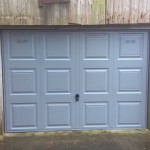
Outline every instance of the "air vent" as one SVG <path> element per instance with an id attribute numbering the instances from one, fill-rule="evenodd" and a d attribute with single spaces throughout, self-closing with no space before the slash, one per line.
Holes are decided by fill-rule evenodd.
<path id="1" fill-rule="evenodd" d="M 39 6 L 42 7 L 43 7 L 44 4 L 48 4 L 57 3 L 69 3 L 71 1 L 69 0 L 39 0 Z"/>

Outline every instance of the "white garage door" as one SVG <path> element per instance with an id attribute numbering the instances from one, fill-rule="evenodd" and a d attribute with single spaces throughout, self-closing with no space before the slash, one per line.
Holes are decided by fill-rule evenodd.
<path id="1" fill-rule="evenodd" d="M 140 128 L 146 128 L 146 111 L 147 69 L 147 45 L 148 36 L 146 32 L 74 32 L 28 31 L 4 31 L 3 36 L 4 92 L 5 106 L 5 123 L 6 131 L 10 132 L 58 130 L 91 129 L 108 129 L 131 128 L 139 129 Z"/>

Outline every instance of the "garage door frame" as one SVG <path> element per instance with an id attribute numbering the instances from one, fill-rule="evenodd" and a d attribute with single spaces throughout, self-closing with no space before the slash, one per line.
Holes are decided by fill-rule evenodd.
<path id="1" fill-rule="evenodd" d="M 147 121 L 148 125 L 147 126 L 149 129 L 150 125 L 150 95 L 149 97 L 150 93 L 149 95 L 150 89 L 149 87 L 150 83 L 150 75 L 149 71 L 150 69 L 149 70 L 148 68 L 150 68 L 150 66 L 149 57 L 148 59 L 148 66 L 147 71 L 148 82 L 149 82 L 147 86 L 147 91 L 149 91 L 147 95 L 148 99 L 147 97 L 147 101 L 148 111 L 145 112 L 148 112 L 147 119 L 148 117 Z M 5 98 L 5 95 L 3 94 L 1 94 L 0 101 L 1 110 L 0 111 L 1 112 L 0 115 L 3 117 L 0 117 L 4 119 L 2 121 L 3 123 L 1 124 L 2 132 L 5 132 L 4 127 L 4 120 L 5 120 L 3 116 L 5 116 L 3 109 L 3 108 L 6 108 L 2 106 L 5 106 L 5 101 L 4 103 L 3 95 Z M 130 32 L 134 32 L 132 33 L 137 32 L 145 32 L 142 30 L 124 30 L 120 31 L 119 29 L 119 32 L 126 32 L 124 31 Z M 4 84 L 1 84 L 0 88 L 0 92 L 2 93 L 4 92 L 3 87 L 4 89 Z M 1 57 L 0 57 L 2 60 L 0 61 L 1 63 L 4 62 L 3 58 L 2 47 L 1 50 Z M 3 79 L 1 74 L 0 76 L 0 80 L 3 81 L 4 79 L 4 77 Z M 93 32 L 96 31 L 101 31 L 99 30 L 92 30 Z M 149 56 L 149 49 L 148 51 L 148 56 Z M 4 73 L 3 70 L 2 68 L 2 73 Z M 108 32 L 107 29 L 106 32 Z M 148 32 L 147 29 L 146 32 Z"/>

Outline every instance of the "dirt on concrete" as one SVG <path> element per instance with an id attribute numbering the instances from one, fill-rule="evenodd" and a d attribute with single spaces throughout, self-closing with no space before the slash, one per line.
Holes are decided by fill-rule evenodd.
<path id="1" fill-rule="evenodd" d="M 5 136 L 1 136 L 0 139 L 0 150 L 150 150 L 150 132 L 146 130 L 134 130 L 130 131 L 76 131 L 56 132 L 36 133 L 32 133 L 10 134 L 6 134 Z"/>

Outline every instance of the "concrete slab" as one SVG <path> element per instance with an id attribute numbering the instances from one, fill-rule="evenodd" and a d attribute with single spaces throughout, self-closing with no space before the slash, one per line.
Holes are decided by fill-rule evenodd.
<path id="1" fill-rule="evenodd" d="M 0 150 L 150 150 L 150 132 L 146 130 L 134 130 L 130 131 L 79 131 L 58 132 L 36 133 L 30 133 L 24 134 L 26 133 L 16 134 L 10 134 L 5 136 L 1 136 L 0 141 Z"/>

